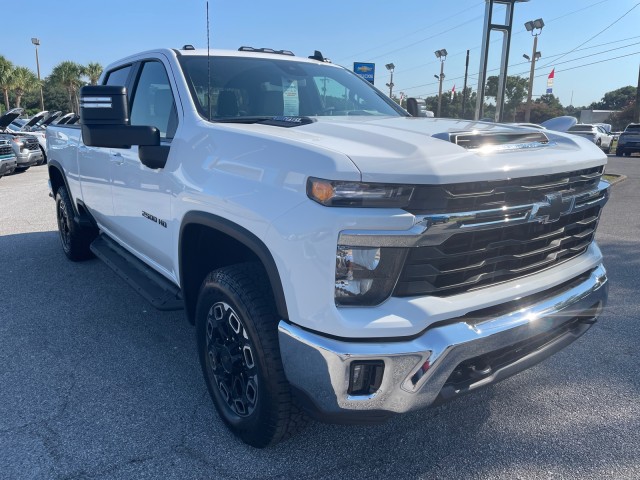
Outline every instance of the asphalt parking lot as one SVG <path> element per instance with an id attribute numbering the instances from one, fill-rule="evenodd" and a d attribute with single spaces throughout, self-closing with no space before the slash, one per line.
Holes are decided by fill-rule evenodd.
<path id="1" fill-rule="evenodd" d="M 440 407 L 395 418 L 384 425 L 364 427 L 312 424 L 288 441 L 266 450 L 254 450 L 233 437 L 219 420 L 206 391 L 197 360 L 193 329 L 179 312 L 158 312 L 98 260 L 72 264 L 62 253 L 56 229 L 54 203 L 48 196 L 46 166 L 0 179 L 0 400 L 0 479 L 153 478 L 199 479 L 308 478 L 523 478 L 640 479 L 640 239 L 640 157 L 611 157 L 607 172 L 624 174 L 629 178 L 615 185 L 599 227 L 598 239 L 605 256 L 611 286 L 609 304 L 600 321 L 576 343 L 536 367 L 506 381 Z"/>

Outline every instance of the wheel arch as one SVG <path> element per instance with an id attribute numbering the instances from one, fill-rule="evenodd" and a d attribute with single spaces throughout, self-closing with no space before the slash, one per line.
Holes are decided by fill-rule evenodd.
<path id="1" fill-rule="evenodd" d="M 178 245 L 180 284 L 185 304 L 185 310 L 190 323 L 194 323 L 198 292 L 201 284 L 207 274 L 214 269 L 243 261 L 257 261 L 262 264 L 268 277 L 278 313 L 284 319 L 289 319 L 284 292 L 278 268 L 267 246 L 255 235 L 246 229 L 226 219 L 213 214 L 199 211 L 191 211 L 184 216 L 180 228 Z M 202 247 L 209 242 L 215 242 L 221 247 L 221 251 L 216 253 L 217 248 L 207 249 L 205 254 Z"/>
<path id="2" fill-rule="evenodd" d="M 72 193 L 67 181 L 63 168 L 59 162 L 55 160 L 49 160 L 47 164 L 52 193 L 54 200 L 57 191 L 60 186 L 64 186 L 66 189 L 72 204 L 74 212 L 74 222 L 86 225 L 90 224 L 95 226 L 95 222 L 81 200 L 77 200 L 73 198 Z"/>

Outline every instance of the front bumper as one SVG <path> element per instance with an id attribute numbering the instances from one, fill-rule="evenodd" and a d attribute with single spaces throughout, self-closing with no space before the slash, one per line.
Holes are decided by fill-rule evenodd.
<path id="1" fill-rule="evenodd" d="M 33 166 L 37 164 L 43 160 L 43 156 L 40 150 L 34 151 L 35 150 L 30 150 L 26 152 L 22 152 L 17 156 L 17 168 L 27 168 Z"/>
<path id="2" fill-rule="evenodd" d="M 405 341 L 346 341 L 325 337 L 283 321 L 279 325 L 280 348 L 286 376 L 309 410 L 317 416 L 332 421 L 349 421 L 349 417 L 378 417 L 423 408 L 506 378 L 539 362 L 574 341 L 593 324 L 607 300 L 608 286 L 605 268 L 601 265 L 575 280 L 546 292 L 444 322 L 438 322 L 416 337 Z M 384 374 L 379 390 L 369 395 L 352 396 L 348 393 L 351 365 L 354 361 L 384 361 Z"/>
<path id="3" fill-rule="evenodd" d="M 17 162 L 14 156 L 6 159 L 0 159 L 0 175 L 7 175 L 13 173 L 17 165 Z"/>

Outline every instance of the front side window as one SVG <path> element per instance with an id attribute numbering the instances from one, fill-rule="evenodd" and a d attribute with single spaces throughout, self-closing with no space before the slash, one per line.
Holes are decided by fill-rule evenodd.
<path id="1" fill-rule="evenodd" d="M 127 79 L 131 70 L 131 65 L 109 72 L 106 78 L 105 85 L 126 86 Z"/>
<path id="2" fill-rule="evenodd" d="M 199 56 L 182 56 L 180 61 L 196 107 L 204 118 L 220 121 L 235 121 L 277 116 L 345 116 L 349 115 L 406 116 L 405 112 L 386 97 L 354 74 L 342 68 L 332 65 L 266 58 L 244 57 L 211 57 L 209 70 L 206 57 Z"/>
<path id="3" fill-rule="evenodd" d="M 167 74 L 164 65 L 157 61 L 150 61 L 142 64 L 141 72 L 135 89 L 131 108 L 130 119 L 131 125 L 149 125 L 158 128 L 162 139 L 172 139 L 177 127 L 177 113 L 174 99 Z"/>

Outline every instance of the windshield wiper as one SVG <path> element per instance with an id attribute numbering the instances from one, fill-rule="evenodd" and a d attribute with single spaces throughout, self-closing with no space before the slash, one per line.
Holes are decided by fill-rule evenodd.
<path id="1" fill-rule="evenodd" d="M 216 122 L 227 123 L 231 123 L 254 124 L 259 123 L 265 125 L 279 126 L 287 128 L 310 124 L 317 120 L 308 117 L 294 116 L 255 116 L 253 117 L 232 117 L 215 119 Z"/>

